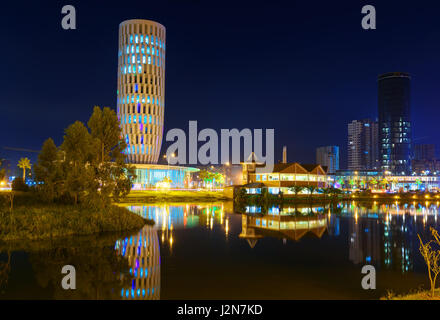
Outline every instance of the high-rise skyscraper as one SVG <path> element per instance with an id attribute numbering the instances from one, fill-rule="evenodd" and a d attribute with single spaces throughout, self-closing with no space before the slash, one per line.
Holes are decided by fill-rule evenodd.
<path id="1" fill-rule="evenodd" d="M 316 163 L 322 166 L 327 166 L 327 173 L 333 174 L 337 171 L 335 170 L 339 170 L 339 147 L 337 146 L 324 146 L 316 149 Z"/>
<path id="2" fill-rule="evenodd" d="M 154 21 L 136 19 L 123 21 L 119 26 L 118 78 L 117 91 L 117 113 L 122 129 L 123 137 L 128 145 L 126 152 L 129 162 L 137 164 L 157 163 L 159 156 L 162 142 L 164 118 L 165 68 L 165 39 L 166 31 L 164 26 Z"/>
<path id="3" fill-rule="evenodd" d="M 375 170 L 379 168 L 378 141 L 378 123 L 369 119 L 365 119 L 361 120 L 354 120 L 348 124 L 348 170 Z"/>
<path id="4" fill-rule="evenodd" d="M 412 140 L 411 135 L 410 102 L 410 78 L 409 74 L 401 72 L 384 73 L 378 77 L 378 105 L 379 127 L 380 162 L 382 171 L 389 171 L 394 174 L 409 174 L 411 171 L 410 157 L 411 153 L 411 144 Z"/>

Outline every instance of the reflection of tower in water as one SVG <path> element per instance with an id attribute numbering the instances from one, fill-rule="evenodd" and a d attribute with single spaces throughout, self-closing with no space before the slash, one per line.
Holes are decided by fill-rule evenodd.
<path id="1" fill-rule="evenodd" d="M 380 227 L 377 219 L 367 218 L 357 220 L 352 218 L 349 223 L 349 259 L 355 264 L 365 263 L 370 264 L 374 264 L 381 261 L 381 238 Z"/>
<path id="2" fill-rule="evenodd" d="M 155 300 L 160 298 L 160 256 L 159 243 L 157 234 L 157 230 L 149 226 L 145 226 L 138 234 L 116 242 L 115 248 L 119 254 L 128 259 L 130 270 L 130 276 L 132 280 L 131 288 L 123 288 L 121 292 L 122 299 L 136 299 Z"/>

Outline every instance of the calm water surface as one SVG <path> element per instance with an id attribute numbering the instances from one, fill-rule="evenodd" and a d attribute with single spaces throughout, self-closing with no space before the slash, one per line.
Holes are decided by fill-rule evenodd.
<path id="1" fill-rule="evenodd" d="M 427 240 L 430 226 L 438 228 L 439 203 L 377 204 L 362 205 L 354 202 L 342 203 L 331 207 L 299 205 L 295 207 L 271 208 L 248 207 L 246 214 L 235 214 L 231 202 L 210 204 L 175 204 L 139 205 L 127 207 L 132 211 L 156 222 L 154 226 L 146 226 L 134 234 L 114 234 L 96 237 L 79 237 L 40 242 L 22 242 L 0 246 L 0 299 L 218 299 L 375 299 L 385 295 L 388 289 L 398 293 L 404 293 L 422 286 L 427 287 L 426 268 L 419 252 L 418 233 Z M 77 291 L 66 291 L 61 288 L 61 267 L 68 264 L 75 266 L 77 274 Z M 377 272 L 377 290 L 363 290 L 361 286 L 361 267 L 367 264 L 375 265 Z"/>

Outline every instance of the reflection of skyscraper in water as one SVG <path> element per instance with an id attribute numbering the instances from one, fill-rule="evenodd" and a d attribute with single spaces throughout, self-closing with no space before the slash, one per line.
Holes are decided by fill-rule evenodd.
<path id="1" fill-rule="evenodd" d="M 365 263 L 370 264 L 380 263 L 381 255 L 381 237 L 380 226 L 378 223 L 377 219 L 365 218 L 357 220 L 353 218 L 349 222 L 349 259 L 355 264 Z"/>
<path id="2" fill-rule="evenodd" d="M 423 232 L 423 225 L 421 230 L 418 225 L 423 222 L 418 220 L 415 207 L 410 205 L 384 204 L 369 211 L 370 209 L 352 208 L 355 217 L 349 221 L 349 258 L 354 264 L 363 263 L 376 264 L 378 267 L 383 266 L 394 270 L 398 270 L 404 273 L 410 271 L 414 268 L 413 261 L 414 251 L 418 250 L 418 244 L 415 240 L 419 229 Z M 360 211 L 360 218 L 355 218 Z"/>
<path id="3" fill-rule="evenodd" d="M 123 288 L 121 292 L 122 299 L 135 299 L 156 300 L 160 298 L 160 254 L 159 243 L 156 229 L 150 226 L 145 226 L 138 234 L 116 242 L 115 248 L 119 254 L 128 259 L 130 276 L 132 280 L 131 288 Z"/>

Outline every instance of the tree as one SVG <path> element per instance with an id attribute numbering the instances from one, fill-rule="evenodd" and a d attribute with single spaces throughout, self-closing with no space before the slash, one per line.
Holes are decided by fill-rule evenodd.
<path id="1" fill-rule="evenodd" d="M 217 184 L 221 186 L 222 185 L 224 185 L 225 180 L 225 176 L 223 174 L 216 172 L 218 173 L 214 173 L 214 179 L 216 183 Z"/>
<path id="2" fill-rule="evenodd" d="M 438 248 L 440 245 L 440 237 L 438 233 L 435 229 L 431 227 L 430 229 L 434 240 L 430 240 L 430 241 L 424 244 L 421 239 L 420 235 L 418 235 L 420 243 L 419 249 L 427 265 L 429 278 L 431 287 L 431 297 L 435 297 L 434 296 L 436 281 L 437 277 L 440 272 L 440 267 L 439 263 L 440 259 L 440 251 Z M 432 247 L 432 243 L 437 245 L 437 250 Z"/>
<path id="3" fill-rule="evenodd" d="M 332 194 L 333 190 L 334 189 L 330 187 L 328 188 L 321 188 L 321 191 L 324 195 L 324 199 L 326 199 L 328 195 Z"/>
<path id="4" fill-rule="evenodd" d="M 309 194 L 310 200 L 313 194 L 317 188 L 314 186 L 308 186 L 306 188 L 309 192 Z"/>
<path id="5" fill-rule="evenodd" d="M 23 179 L 25 182 L 26 178 L 26 169 L 31 169 L 31 164 L 29 159 L 27 158 L 21 158 L 18 163 L 18 168 L 19 166 L 22 170 L 23 168 Z"/>
<path id="6" fill-rule="evenodd" d="M 117 158 L 122 157 L 122 152 L 126 147 L 120 138 L 122 133 L 120 128 L 118 119 L 115 111 L 107 107 L 102 108 L 95 106 L 92 114 L 87 124 L 90 129 L 90 133 L 92 138 L 96 139 L 100 152 L 98 155 L 98 163 L 108 162 Z"/>
<path id="7" fill-rule="evenodd" d="M 123 153 L 127 146 L 122 138 L 122 133 L 116 113 L 108 107 L 101 108 L 95 105 L 93 113 L 88 122 L 91 136 L 98 148 L 99 152 L 94 155 L 95 163 L 91 164 L 95 167 L 96 180 L 98 183 L 97 187 L 99 191 L 98 195 L 104 203 L 109 203 L 106 200 L 110 199 L 110 194 L 117 202 L 121 197 L 125 197 L 130 192 L 133 178 L 134 178 L 134 167 L 130 166 L 126 164 L 126 155 Z"/>
<path id="8" fill-rule="evenodd" d="M 3 181 L 6 175 L 5 169 L 3 168 L 1 168 L 3 160 L 2 162 L 2 159 L 0 159 L 0 184 Z"/>
<path id="9" fill-rule="evenodd" d="M 29 188 L 26 184 L 22 178 L 17 177 L 17 178 L 14 179 L 12 183 L 12 191 L 20 191 L 25 192 L 29 190 Z"/>
<path id="10" fill-rule="evenodd" d="M 384 186 L 385 190 L 386 188 L 389 183 L 387 179 L 385 178 L 383 178 L 380 182 L 380 184 Z"/>
<path id="11" fill-rule="evenodd" d="M 51 201 L 58 195 L 62 193 L 64 182 L 64 178 L 65 176 L 62 170 L 59 154 L 60 153 L 53 140 L 50 138 L 44 142 L 40 153 L 39 153 L 37 162 L 34 167 L 35 174 L 35 178 L 38 183 L 38 188 L 46 200 Z"/>
<path id="12" fill-rule="evenodd" d="M 288 189 L 291 191 L 295 194 L 295 197 L 305 188 L 301 186 L 293 186 Z"/>
<path id="13" fill-rule="evenodd" d="M 82 122 L 77 121 L 65 130 L 64 140 L 60 148 L 64 153 L 64 164 L 70 167 L 66 172 L 65 182 L 66 186 L 66 192 L 74 199 L 74 203 L 77 204 L 80 198 L 85 195 L 89 186 L 95 182 L 92 175 L 93 168 L 89 167 L 93 159 L 93 152 L 95 144 L 87 129 Z"/>
<path id="14" fill-rule="evenodd" d="M 102 110 L 96 106 L 88 122 L 90 130 L 81 122 L 77 121 L 66 128 L 63 142 L 58 149 L 52 139 L 46 140 L 43 145 L 35 169 L 36 178 L 39 183 L 37 189 L 47 200 L 62 199 L 71 199 L 75 204 L 80 203 L 92 206 L 104 207 L 110 203 L 112 197 L 116 201 L 130 193 L 135 168 L 126 164 L 126 156 L 123 152 L 126 148 L 125 142 L 121 140 L 122 132 L 115 112 L 108 108 Z"/>
<path id="15" fill-rule="evenodd" d="M 378 183 L 378 182 L 374 177 L 370 182 L 370 183 L 373 187 L 374 190 L 375 188 L 375 187 Z"/>

